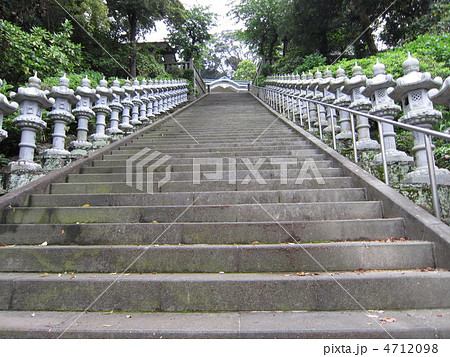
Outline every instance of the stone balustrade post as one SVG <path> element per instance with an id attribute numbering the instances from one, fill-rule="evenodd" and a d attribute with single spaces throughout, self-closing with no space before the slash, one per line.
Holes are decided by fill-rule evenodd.
<path id="1" fill-rule="evenodd" d="M 60 78 L 59 85 L 60 86 L 52 87 L 49 97 L 56 99 L 52 111 L 48 113 L 48 118 L 54 121 L 54 129 L 52 137 L 53 139 L 52 148 L 46 150 L 44 156 L 47 168 L 49 163 L 53 168 L 58 167 L 62 167 L 65 163 L 56 162 L 60 159 L 67 158 L 71 155 L 69 151 L 65 149 L 66 131 L 66 127 L 72 123 L 75 119 L 74 115 L 71 112 L 73 106 L 81 100 L 80 96 L 76 96 L 73 90 L 69 88 L 69 80 L 65 75 Z M 54 163 L 57 166 L 53 166 Z"/>
<path id="2" fill-rule="evenodd" d="M 369 112 L 369 114 L 385 118 L 393 121 L 401 110 L 401 107 L 395 104 L 393 100 L 387 95 L 388 88 L 394 87 L 396 83 L 392 75 L 386 73 L 385 66 L 377 60 L 377 64 L 373 65 L 373 78 L 366 81 L 366 87 L 362 92 L 363 95 L 371 99 L 373 107 Z M 386 123 L 382 123 L 382 127 L 384 139 L 384 143 L 386 152 L 386 158 L 388 162 L 409 162 L 413 161 L 413 158 L 406 155 L 406 153 L 397 150 L 396 145 L 396 135 L 394 131 L 394 126 Z M 382 163 L 382 153 L 375 155 L 374 161 L 378 163 Z"/>
<path id="3" fill-rule="evenodd" d="M 402 65 L 404 73 L 403 77 L 397 79 L 397 83 L 393 90 L 389 92 L 389 96 L 396 101 L 401 101 L 403 109 L 405 115 L 399 121 L 420 127 L 429 129 L 442 118 L 442 113 L 433 108 L 433 104 L 428 96 L 428 91 L 433 88 L 439 89 L 442 84 L 442 79 L 439 77 L 433 79 L 428 72 L 420 73 L 419 61 L 408 53 L 408 58 Z M 413 151 L 416 157 L 416 169 L 405 177 L 402 183 L 429 183 L 428 166 L 425 144 L 425 137 L 423 133 L 413 132 L 414 144 Z M 450 173 L 448 170 L 436 168 L 436 179 L 438 184 L 450 185 Z"/>
<path id="4" fill-rule="evenodd" d="M 163 82 L 163 100 L 165 112 L 167 112 L 170 110 L 169 103 L 169 95 L 170 97 L 169 90 L 168 82 L 169 81 L 165 80 Z"/>
<path id="5" fill-rule="evenodd" d="M 317 89 L 323 92 L 322 101 L 326 103 L 331 104 L 336 100 L 336 96 L 330 91 L 328 89 L 333 79 L 334 79 L 331 71 L 327 68 L 324 73 L 324 77 L 319 84 Z M 332 122 L 334 127 L 335 132 L 338 132 L 340 128 L 337 124 L 336 111 L 335 109 L 328 107 L 326 109 L 326 114 L 328 125 L 324 130 L 325 133 L 331 133 L 332 129 Z"/>
<path id="6" fill-rule="evenodd" d="M 299 86 L 300 92 L 300 96 L 302 97 L 306 97 L 307 94 L 306 87 L 307 76 L 306 76 L 305 72 L 302 72 L 302 74 L 300 77 Z M 302 115 L 304 123 L 307 121 L 308 110 L 308 106 L 306 101 L 301 101 Z"/>
<path id="7" fill-rule="evenodd" d="M 146 115 L 150 123 L 154 121 L 155 116 L 153 112 L 153 108 L 155 100 L 155 98 L 153 94 L 153 83 L 151 79 L 149 79 L 146 86 L 144 86 L 144 90 L 146 91 L 148 100 L 147 105 L 147 110 Z"/>
<path id="8" fill-rule="evenodd" d="M 96 115 L 96 130 L 95 134 L 91 135 L 89 138 L 93 145 L 93 149 L 97 149 L 108 145 L 111 141 L 111 137 L 106 134 L 106 118 L 112 114 L 112 110 L 109 106 L 109 101 L 113 99 L 114 96 L 111 89 L 107 87 L 109 86 L 107 82 L 104 77 L 99 83 L 99 86 L 97 86 L 96 91 L 99 98 L 95 104 L 96 105 L 92 108 Z"/>
<path id="9" fill-rule="evenodd" d="M 322 101 L 324 96 L 322 90 L 321 92 L 320 87 L 323 81 L 323 77 L 322 73 L 318 69 L 315 74 L 315 79 L 311 82 L 310 86 L 314 93 L 312 97 L 312 99 L 319 101 Z M 316 121 L 314 125 L 317 126 L 322 125 L 320 126 L 324 127 L 328 126 L 328 122 L 326 118 L 326 111 L 323 105 L 316 104 L 318 120 Z"/>
<path id="10" fill-rule="evenodd" d="M 18 103 L 20 107 L 20 112 L 19 116 L 13 119 L 13 123 L 19 127 L 21 131 L 21 140 L 19 146 L 20 148 L 18 161 L 10 162 L 9 167 L 11 172 L 18 171 L 25 171 L 27 172 L 38 171 L 42 169 L 41 165 L 34 162 L 34 154 L 36 147 L 36 134 L 43 130 L 48 125 L 42 119 L 42 111 L 52 106 L 55 101 L 54 98 L 47 98 L 48 91 L 41 90 L 41 81 L 35 73 L 34 77 L 29 77 L 29 87 L 20 87 L 17 93 L 11 93 L 12 99 Z"/>
<path id="11" fill-rule="evenodd" d="M 133 82 L 133 86 L 135 93 L 134 97 L 132 99 L 133 105 L 130 124 L 134 127 L 138 126 L 143 124 L 141 120 L 140 119 L 140 110 L 143 103 L 140 97 L 143 91 L 142 87 L 141 87 L 139 82 L 136 78 Z"/>
<path id="12" fill-rule="evenodd" d="M 339 66 L 336 72 L 336 78 L 332 79 L 328 88 L 329 92 L 335 93 L 336 99 L 332 103 L 335 105 L 346 108 L 350 107 L 351 101 L 351 97 L 342 90 L 346 80 L 348 79 L 345 75 L 345 71 Z M 336 137 L 337 140 L 347 140 L 352 139 L 351 123 L 350 114 L 343 110 L 339 110 L 339 117 L 340 133 Z"/>
<path id="13" fill-rule="evenodd" d="M 160 91 L 160 87 L 157 80 L 155 79 L 153 83 L 153 96 L 155 99 L 153 106 L 153 112 L 156 117 L 162 113 L 162 109 L 160 105 L 161 100 Z"/>
<path id="14" fill-rule="evenodd" d="M 440 105 L 448 107 L 450 107 L 450 77 L 446 77 L 448 78 L 444 81 L 442 88 L 439 90 L 435 88 L 431 89 L 428 93 L 428 95 L 431 101 L 436 105 Z M 445 129 L 445 133 L 450 134 L 450 128 Z"/>
<path id="15" fill-rule="evenodd" d="M 72 155 L 79 156 L 87 155 L 92 148 L 92 144 L 88 140 L 88 124 L 89 120 L 95 117 L 95 113 L 92 109 L 92 105 L 100 98 L 96 93 L 96 90 L 91 88 L 91 82 L 87 76 L 81 81 L 81 86 L 77 87 L 75 94 L 81 98 L 72 112 L 75 116 L 78 122 L 77 133 L 77 140 L 71 142 L 72 149 Z"/>
<path id="16" fill-rule="evenodd" d="M 122 123 L 118 127 L 127 134 L 133 132 L 133 127 L 130 123 L 131 115 L 131 111 L 134 106 L 132 99 L 135 95 L 135 89 L 131 85 L 130 81 L 127 79 L 124 84 L 122 88 L 124 89 L 126 95 L 121 103 L 124 107 L 122 114 Z"/>
<path id="17" fill-rule="evenodd" d="M 108 134 L 114 142 L 122 138 L 124 133 L 119 127 L 119 119 L 120 113 L 124 110 L 124 106 L 121 103 L 122 99 L 126 97 L 126 94 L 124 89 L 120 87 L 120 83 L 117 78 L 113 81 L 111 89 L 113 96 L 109 103 L 109 107 L 111 108 L 111 113 L 110 126 L 107 130 Z"/>
<path id="18" fill-rule="evenodd" d="M 313 98 L 315 94 L 314 90 L 315 86 L 311 83 L 314 81 L 314 75 L 310 72 L 305 76 L 307 77 L 305 81 L 303 81 L 303 87 L 305 88 L 306 92 L 305 98 L 309 99 L 313 99 Z M 317 129 L 313 127 L 318 120 L 318 116 L 317 107 L 315 103 L 308 102 L 307 107 L 309 110 L 309 119 L 311 126 L 310 130 L 313 131 L 317 130 Z M 307 114 L 308 116 L 308 111 Z"/>
<path id="19" fill-rule="evenodd" d="M 141 88 L 142 88 L 140 96 L 142 103 L 140 107 L 140 114 L 139 119 L 144 125 L 148 124 L 150 120 L 147 116 L 147 109 L 149 101 L 148 94 L 146 90 L 145 90 L 147 86 L 147 81 L 148 80 L 144 79 L 141 82 Z"/>
<path id="20" fill-rule="evenodd" d="M 367 78 L 362 72 L 362 68 L 356 63 L 352 70 L 352 78 L 346 80 L 343 90 L 346 93 L 351 95 L 352 101 L 349 108 L 360 112 L 367 113 L 372 107 L 371 101 L 364 96 L 361 92 L 364 87 L 365 87 Z M 356 144 L 358 150 L 372 150 L 379 149 L 381 145 L 376 141 L 371 139 L 370 132 L 370 126 L 368 118 L 362 115 L 357 115 L 357 124 L 356 129 L 358 133 L 358 139 Z"/>
<path id="21" fill-rule="evenodd" d="M 1 93 L 0 94 L 0 142 L 8 137 L 8 133 L 2 128 L 4 115 L 5 116 L 7 116 L 14 113 L 18 108 L 18 103 L 14 102 L 9 103 L 7 98 L 6 97 L 6 96 Z M 2 80 L 0 80 L 0 88 L 1 88 L 3 84 Z"/>

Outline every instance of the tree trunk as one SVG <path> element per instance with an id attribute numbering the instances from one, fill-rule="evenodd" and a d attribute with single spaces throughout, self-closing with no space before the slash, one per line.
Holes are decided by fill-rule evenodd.
<path id="1" fill-rule="evenodd" d="M 352 3 L 352 1 L 349 1 L 348 5 L 351 11 L 355 13 L 359 16 L 360 21 L 363 31 L 365 30 L 363 37 L 369 49 L 370 55 L 376 55 L 378 52 L 378 50 L 373 37 L 372 32 L 370 28 L 371 23 L 369 18 L 362 4 L 361 0 L 354 0 L 355 4 Z"/>
<path id="2" fill-rule="evenodd" d="M 135 78 L 137 74 L 137 47 L 136 43 L 137 31 L 137 17 L 135 13 L 128 13 L 128 18 L 130 26 L 130 40 L 131 44 L 130 63 L 130 74 L 131 74 L 133 78 Z"/>

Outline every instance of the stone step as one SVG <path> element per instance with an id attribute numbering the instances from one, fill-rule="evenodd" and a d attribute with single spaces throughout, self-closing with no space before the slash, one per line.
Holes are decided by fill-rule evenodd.
<path id="1" fill-rule="evenodd" d="M 96 182 L 126 182 L 126 173 L 110 173 L 104 174 L 96 173 L 94 174 L 71 174 L 67 176 L 67 183 Z M 251 170 L 246 170 L 232 171 L 231 176 L 228 169 L 220 171 L 223 180 L 227 180 L 231 177 L 234 177 L 238 180 L 243 181 L 248 176 L 252 177 Z M 195 176 L 193 172 L 172 172 L 170 178 L 173 181 L 193 181 Z M 280 179 L 281 175 L 282 175 L 281 170 L 257 170 L 260 176 L 265 179 Z M 322 177 L 338 177 L 342 175 L 342 170 L 338 168 L 325 168 L 318 171 Z M 296 178 L 303 174 L 301 170 L 296 169 L 283 173 L 290 179 Z M 202 180 L 207 180 L 210 176 L 218 174 L 214 171 L 205 171 L 202 166 L 200 176 Z M 159 172 L 154 174 L 153 179 L 157 182 L 163 179 L 167 173 Z"/>
<path id="2" fill-rule="evenodd" d="M 201 142 L 196 142 L 192 138 L 180 140 L 181 139 L 174 140 L 168 139 L 164 136 L 159 139 L 149 140 L 137 139 L 127 144 L 123 147 L 139 147 L 152 145 L 165 147 L 168 146 L 176 148 L 179 147 L 229 147 L 252 146 L 262 146 L 292 145 L 304 145 L 309 143 L 304 139 L 300 138 L 286 138 L 268 139 L 262 138 L 250 140 L 211 140 L 207 138 L 201 140 Z"/>
<path id="3" fill-rule="evenodd" d="M 25 272 L 60 273 L 64 272 L 93 273 L 127 272 L 132 273 L 209 273 L 293 272 L 313 272 L 334 271 L 423 269 L 434 267 L 433 244 L 428 242 L 349 242 L 339 243 L 253 245 L 202 245 L 180 246 L 49 246 L 42 247 L 28 246 L 0 247 L 0 272 Z M 138 258 L 133 266 L 128 266 Z"/>
<path id="4" fill-rule="evenodd" d="M 210 205 L 251 204 L 255 202 L 254 199 L 261 203 L 332 202 L 364 201 L 366 197 L 365 190 L 357 188 L 338 189 L 331 189 L 270 191 L 257 191 L 239 192 L 235 191 L 221 192 L 187 193 L 180 192 L 174 193 L 157 193 L 150 195 L 146 193 L 128 194 L 93 194 L 89 195 L 67 194 L 35 194 L 30 196 L 29 203 L 29 207 L 80 207 L 87 204 L 91 206 L 145 206 L 168 205 Z"/>
<path id="5" fill-rule="evenodd" d="M 277 151 L 285 151 L 309 149 L 313 147 L 307 144 L 301 145 L 255 145 L 253 146 L 228 146 L 218 145 L 214 147 L 213 146 L 197 147 L 172 147 L 172 145 L 158 146 L 149 146 L 153 150 L 158 150 L 168 154 L 177 153 L 192 153 L 194 156 L 196 153 L 219 152 L 244 152 Z M 111 151 L 111 155 L 122 154 L 135 154 L 142 150 L 144 146 L 140 145 L 138 146 L 123 146 L 116 150 Z"/>
<path id="6" fill-rule="evenodd" d="M 296 183 L 296 179 L 288 179 L 287 184 L 281 183 L 279 179 L 271 179 L 263 180 L 261 184 L 253 180 L 247 184 L 241 180 L 231 184 L 227 181 L 202 181 L 198 184 L 194 184 L 192 180 L 188 181 L 170 181 L 161 187 L 156 183 L 153 184 L 153 190 L 149 190 L 148 186 L 144 184 L 141 189 L 135 186 L 137 185 L 129 186 L 124 183 L 111 182 L 97 183 L 59 183 L 51 184 L 50 193 L 55 194 L 59 194 L 76 193 L 80 194 L 121 193 L 154 192 L 183 192 L 228 191 L 267 190 L 317 189 L 344 188 L 352 188 L 352 179 L 349 177 L 323 177 L 320 182 L 315 178 L 309 179 L 305 179 L 300 183 Z"/>
<path id="7" fill-rule="evenodd" d="M 86 223 L 151 223 L 156 221 L 160 223 L 183 222 L 270 222 L 275 220 L 280 221 L 311 221 L 382 218 L 382 207 L 380 202 L 340 202 L 334 203 L 330 202 L 320 203 L 294 203 L 227 205 L 213 206 L 164 206 L 84 207 L 32 208 L 22 207 L 5 209 L 2 223 L 11 224 L 57 224 Z"/>
<path id="8" fill-rule="evenodd" d="M 282 222 L 201 223 L 128 223 L 84 224 L 0 224 L 0 244 L 13 245 L 40 245 L 45 242 L 51 245 L 70 245 L 74 244 L 87 245 L 119 245 L 182 244 L 250 244 L 257 242 L 264 244 L 287 243 L 294 243 L 358 241 L 370 241 L 406 238 L 405 233 L 404 220 L 400 218 L 390 218 L 388 219 L 370 219 Z"/>
<path id="9" fill-rule="evenodd" d="M 450 339 L 450 325 L 449 321 L 450 309 L 412 309 L 410 310 L 388 310 L 371 314 L 364 311 L 331 311 L 247 312 L 199 313 L 164 313 L 120 312 L 116 311 L 112 313 L 94 312 L 80 315 L 72 312 L 18 311 L 0 311 L 0 338 L 55 339 L 59 338 L 134 339 L 181 339 L 206 338 L 289 339 L 365 339 L 369 338 L 384 339 L 392 338 L 401 339 Z M 396 319 L 396 323 L 381 324 L 380 319 L 388 317 Z"/>
<path id="10" fill-rule="evenodd" d="M 115 173 L 126 172 L 126 161 L 121 160 L 113 161 L 108 161 L 94 160 L 91 167 L 85 167 L 81 169 L 81 173 L 87 174 L 92 173 Z M 193 163 L 186 163 L 186 159 L 182 161 L 185 163 L 174 163 L 172 159 L 170 163 L 170 168 L 171 172 L 182 172 L 193 171 Z M 280 163 L 274 164 L 270 163 L 270 159 L 266 159 L 259 167 L 260 170 L 280 170 Z M 314 160 L 314 165 L 318 168 L 330 168 L 333 166 L 331 160 Z M 248 170 L 247 164 L 241 159 L 236 159 L 236 170 Z M 212 171 L 216 170 L 216 165 L 201 165 L 202 170 Z M 225 171 L 229 171 L 230 165 L 230 160 L 225 159 L 223 162 L 223 167 Z M 166 167 L 162 166 L 155 169 L 155 172 L 166 172 Z M 292 157 L 285 163 L 289 163 L 288 168 L 296 168 L 292 164 Z M 299 159 L 297 167 L 302 167 L 305 162 Z M 253 159 L 251 161 L 254 166 L 257 161 Z M 234 169 L 233 163 L 231 166 Z M 135 171 L 135 164 L 133 168 Z"/>
<path id="11" fill-rule="evenodd" d="M 120 276 L 108 274 L 50 274 L 46 275 L 33 273 L 8 273 L 0 274 L 1 295 L 0 300 L 0 309 L 21 311 L 40 310 L 67 311 L 84 311 L 88 306 L 90 311 L 201 312 L 215 311 L 219 312 L 232 311 L 292 311 L 296 310 L 323 311 L 360 310 L 362 306 L 365 310 L 450 308 L 450 271 L 381 271 L 379 272 L 349 272 L 335 273 L 331 276 L 325 272 L 314 275 L 300 276 L 295 273 L 289 274 L 284 273 L 196 274 L 133 274 Z M 107 293 L 98 298 L 106 289 Z"/>
<path id="12" fill-rule="evenodd" d="M 224 159 L 235 158 L 241 159 L 244 158 L 252 159 L 259 158 L 265 158 L 270 160 L 270 158 L 284 158 L 286 157 L 297 158 L 301 160 L 310 159 L 323 159 L 325 156 L 315 149 L 306 149 L 304 150 L 293 150 L 249 152 L 248 153 L 242 152 L 199 152 L 194 154 L 190 153 L 175 153 L 160 151 L 163 155 L 168 155 L 172 158 L 169 162 L 175 161 L 174 162 L 186 161 L 191 162 L 195 159 L 224 158 Z M 131 158 L 134 154 L 125 152 L 120 154 L 110 154 L 102 156 L 104 161 L 116 161 L 123 160 L 125 161 Z M 140 155 L 138 159 L 141 160 L 146 158 L 152 152 L 150 151 L 144 155 Z M 155 159 L 151 161 L 156 161 Z"/>

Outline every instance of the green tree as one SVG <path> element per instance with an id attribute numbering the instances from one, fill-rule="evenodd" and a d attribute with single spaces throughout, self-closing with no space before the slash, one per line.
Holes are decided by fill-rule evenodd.
<path id="1" fill-rule="evenodd" d="M 242 40 L 249 44 L 251 48 L 255 50 L 257 54 L 268 59 L 272 59 L 276 57 L 277 47 L 281 44 L 278 25 L 280 21 L 280 15 L 279 13 L 283 0 L 241 0 L 233 9 L 231 13 L 237 19 L 244 22 L 246 29 L 239 33 Z"/>
<path id="2" fill-rule="evenodd" d="M 244 80 L 249 81 L 253 80 L 256 74 L 257 67 L 256 64 L 249 60 L 245 60 L 240 63 L 239 64 L 238 69 L 234 74 L 233 79 L 238 80 Z"/>
<path id="3" fill-rule="evenodd" d="M 178 13 L 183 7 L 181 3 L 177 0 L 107 0 L 106 2 L 113 20 L 113 25 L 116 33 L 116 37 L 120 38 L 119 34 L 125 32 L 128 41 L 131 45 L 130 56 L 130 72 L 133 77 L 137 75 L 137 40 L 139 36 L 149 32 L 154 29 L 156 20 L 170 19 L 176 18 Z"/>
<path id="4" fill-rule="evenodd" d="M 190 9 L 184 9 L 180 11 L 178 21 L 172 21 L 168 39 L 171 45 L 181 50 L 181 54 L 184 60 L 188 61 L 192 59 L 199 59 L 201 53 L 205 45 L 205 43 L 211 39 L 210 30 L 217 15 L 209 11 L 209 7 L 195 6 Z"/>
<path id="5" fill-rule="evenodd" d="M 24 31 L 19 27 L 1 19 L 0 21 L 0 50 L 3 58 L 0 62 L 0 71 L 2 78 L 13 84 L 24 82 L 34 71 L 38 72 L 40 78 L 61 74 L 65 72 L 74 72 L 82 68 L 82 63 L 81 46 L 70 41 L 73 29 L 69 21 L 63 22 L 61 32 L 53 34 L 46 30 L 38 27 L 34 27 L 28 32 Z"/>

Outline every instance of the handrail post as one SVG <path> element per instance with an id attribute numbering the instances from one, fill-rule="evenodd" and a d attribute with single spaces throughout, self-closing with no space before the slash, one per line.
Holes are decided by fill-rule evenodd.
<path id="1" fill-rule="evenodd" d="M 429 173 L 430 183 L 432 193 L 432 197 L 434 214 L 436 218 L 441 219 L 441 212 L 437 184 L 435 169 L 435 165 L 432 147 L 431 142 L 429 135 L 424 134 L 424 139 L 427 156 L 428 169 Z"/>

